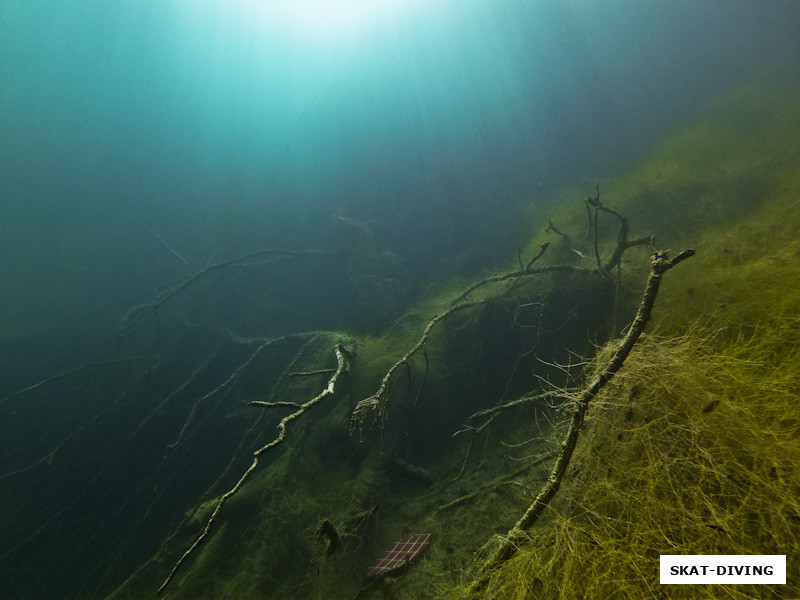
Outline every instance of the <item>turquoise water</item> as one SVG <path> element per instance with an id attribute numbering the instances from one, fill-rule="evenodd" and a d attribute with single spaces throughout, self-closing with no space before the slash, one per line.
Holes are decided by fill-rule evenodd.
<path id="1" fill-rule="evenodd" d="M 657 135 L 693 115 L 721 89 L 766 73 L 789 79 L 797 70 L 796 29 L 798 10 L 795 2 L 682 2 L 660 3 L 431 1 L 427 2 L 211 2 L 4 1 L 1 7 L 0 167 L 2 278 L 17 284 L 0 305 L 0 320 L 8 330 L 36 328 L 89 312 L 120 310 L 164 272 L 164 263 L 172 260 L 152 231 L 194 265 L 268 246 L 329 247 L 332 215 L 380 222 L 380 248 L 421 269 L 405 275 L 409 282 L 466 266 L 467 271 L 514 250 L 524 232 L 519 220 L 526 207 L 545 206 L 554 188 L 584 182 L 590 192 L 597 180 L 646 152 Z"/>
<path id="2" fill-rule="evenodd" d="M 483 269 L 512 261 L 534 227 L 542 227 L 557 192 L 567 187 L 593 194 L 597 183 L 639 162 L 662 136 L 698 118 L 712 99 L 743 84 L 787 85 L 800 79 L 800 3 L 762 0 L 641 2 L 485 0 L 269 0 L 81 1 L 0 1 L 0 285 L 0 486 L 7 486 L 0 501 L 0 598 L 75 598 L 108 594 L 155 551 L 182 515 L 212 485 L 235 451 L 246 458 L 260 439 L 238 448 L 238 431 L 250 427 L 242 393 L 233 393 L 237 411 L 219 408 L 229 429 L 199 460 L 195 479 L 171 480 L 161 452 L 178 435 L 192 402 L 228 376 L 243 359 L 230 347 L 220 354 L 195 328 L 207 323 L 246 335 L 276 336 L 311 330 L 381 333 L 420 299 L 454 276 L 476 278 Z M 265 249 L 314 254 L 239 270 L 210 272 L 168 306 L 171 318 L 153 321 L 121 351 L 118 327 L 128 308 L 146 303 L 210 265 Z M 86 363 L 146 355 L 153 372 L 104 372 L 36 388 L 36 400 L 10 394 Z M 207 381 L 191 386 L 180 410 L 162 415 L 158 408 L 207 359 L 212 366 Z M 262 370 L 267 390 L 288 366 L 277 361 Z M 175 505 L 144 486 L 174 484 Z M 299 344 L 280 355 L 281 361 L 301 352 Z"/>

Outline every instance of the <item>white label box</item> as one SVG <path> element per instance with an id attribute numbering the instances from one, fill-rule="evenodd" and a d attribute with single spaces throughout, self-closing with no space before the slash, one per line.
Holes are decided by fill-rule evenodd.
<path id="1" fill-rule="evenodd" d="M 786 555 L 660 555 L 660 584 L 786 584 Z"/>

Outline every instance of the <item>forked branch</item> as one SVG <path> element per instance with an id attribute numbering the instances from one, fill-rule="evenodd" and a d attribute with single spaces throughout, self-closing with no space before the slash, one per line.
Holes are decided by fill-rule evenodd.
<path id="1" fill-rule="evenodd" d="M 419 351 L 423 349 L 431 331 L 437 323 L 454 313 L 461 310 L 482 304 L 486 301 L 478 301 L 474 302 L 467 302 L 452 306 L 447 310 L 435 316 L 428 324 L 418 342 L 401 358 L 390 368 L 382 380 L 376 393 L 369 397 L 360 401 L 356 406 L 352 414 L 350 427 L 351 435 L 357 430 L 361 430 L 384 417 L 389 397 L 391 380 L 397 370 L 404 365 L 409 365 L 408 361 Z"/>
<path id="2" fill-rule="evenodd" d="M 291 257 L 308 256 L 322 256 L 328 253 L 320 251 L 298 251 L 275 249 L 265 249 L 232 259 L 215 263 L 191 275 L 178 284 L 162 293 L 156 300 L 131 307 L 120 320 L 118 336 L 123 336 L 144 318 L 155 313 L 166 302 L 210 273 L 228 267 L 237 266 L 241 267 L 264 263 L 277 256 Z"/>
<path id="3" fill-rule="evenodd" d="M 470 587 L 470 592 L 475 593 L 483 589 L 488 582 L 492 572 L 499 566 L 513 556 L 519 546 L 527 537 L 526 531 L 536 522 L 557 492 L 568 467 L 579 437 L 587 410 L 590 402 L 621 367 L 643 331 L 648 321 L 660 286 L 661 278 L 666 271 L 685 259 L 694 255 L 695 251 L 690 249 L 682 252 L 670 260 L 665 251 L 657 251 L 652 255 L 650 272 L 637 313 L 625 336 L 604 368 L 582 393 L 577 401 L 566 437 L 562 443 L 558 457 L 546 482 L 532 503 L 515 525 L 501 541 L 488 561 L 483 565 L 477 578 Z"/>
<path id="4" fill-rule="evenodd" d="M 349 371 L 349 359 L 352 355 L 341 344 L 337 344 L 335 351 L 337 359 L 337 368 L 324 390 L 314 398 L 301 405 L 297 405 L 296 410 L 282 419 L 278 425 L 279 435 L 267 444 L 255 451 L 252 463 L 234 486 L 220 498 L 213 512 L 200 535 L 188 550 L 177 561 L 167 578 L 158 589 L 159 595 L 168 586 L 181 566 L 188 558 L 203 542 L 208 536 L 217 517 L 225 503 L 239 491 L 257 467 L 261 456 L 284 442 L 286 434 L 287 425 L 301 416 L 325 398 L 333 394 L 336 383 L 342 373 Z M 268 403 L 251 402 L 255 405 L 263 405 Z M 277 403 L 282 406 L 286 403 Z"/>

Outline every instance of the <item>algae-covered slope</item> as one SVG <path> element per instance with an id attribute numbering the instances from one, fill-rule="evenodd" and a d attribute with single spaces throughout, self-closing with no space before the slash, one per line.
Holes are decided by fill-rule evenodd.
<path id="1" fill-rule="evenodd" d="M 532 533 L 532 541 L 498 573 L 489 588 L 492 598 L 527 598 L 531 592 L 542 598 L 622 597 L 650 598 L 660 589 L 661 598 L 765 598 L 779 592 L 792 597 L 798 592 L 800 520 L 796 498 L 800 497 L 800 419 L 797 412 L 799 306 L 797 296 L 774 317 L 755 324 L 738 339 L 723 341 L 712 328 L 699 328 L 677 338 L 652 337 L 641 344 L 613 385 L 596 401 L 581 450 L 559 501 Z M 786 554 L 788 586 L 674 586 L 658 588 L 659 554 L 695 555 L 726 554 Z"/>
<path id="2" fill-rule="evenodd" d="M 795 95 L 769 95 L 751 86 L 711 104 L 695 125 L 673 135 L 629 171 L 563 195 L 548 214 L 531 214 L 529 243 L 494 272 L 441 282 L 385 331 L 340 331 L 325 319 L 325 330 L 296 331 L 295 321 L 272 322 L 284 305 L 259 270 L 234 270 L 264 291 L 229 301 L 222 287 L 237 260 L 214 264 L 165 292 L 160 301 L 133 306 L 112 338 L 91 356 L 0 399 L 8 415 L 24 417 L 25 427 L 5 425 L 2 461 L 2 585 L 23 597 L 153 597 L 161 585 L 163 598 L 450 598 L 466 596 L 497 535 L 505 535 L 536 496 L 550 473 L 577 395 L 625 331 L 640 299 L 652 249 L 698 252 L 665 275 L 649 328 L 611 384 L 589 406 L 587 423 L 560 490 L 511 560 L 496 571 L 478 595 L 497 598 L 642 597 L 706 594 L 710 597 L 761 597 L 765 589 L 675 589 L 658 587 L 656 564 L 661 553 L 786 553 L 795 573 L 798 526 L 798 370 L 800 211 L 800 106 Z M 368 578 L 367 569 L 392 542 L 415 532 L 432 534 L 423 555 L 388 577 Z M 326 264 L 246 264 L 279 269 L 276 276 L 288 280 L 300 269 L 312 279 Z M 348 355 L 347 371 L 331 383 L 341 351 Z M 44 406 L 68 406 L 70 413 L 41 411 Z M 782 593 L 799 595 L 793 579 Z M 306 309 L 324 305 L 322 293 Z"/>
<path id="3" fill-rule="evenodd" d="M 759 90 L 743 89 L 715 103 L 694 127 L 674 135 L 637 167 L 602 184 L 603 203 L 627 217 L 634 237 L 654 234 L 656 247 L 695 248 L 698 254 L 667 275 L 654 313 L 655 331 L 639 342 L 616 378 L 590 406 L 587 424 L 561 490 L 514 557 L 493 575 L 481 598 L 677 597 L 764 597 L 766 588 L 659 588 L 658 554 L 788 554 L 788 573 L 797 572 L 800 423 L 794 399 L 798 383 L 800 209 L 800 178 L 797 174 L 800 106 L 782 97 L 765 97 Z M 487 284 L 466 297 L 476 304 L 443 318 L 412 357 L 400 358 L 418 343 L 431 318 L 448 312 L 469 282 L 449 282 L 383 335 L 355 338 L 333 333 L 320 334 L 306 343 L 283 373 L 331 367 L 333 345 L 344 340 L 356 356 L 346 387 L 292 425 L 285 444 L 224 506 L 208 540 L 194 552 L 162 594 L 169 598 L 371 598 L 464 597 L 496 534 L 504 535 L 528 506 L 547 476 L 572 405 L 564 388 L 579 389 L 595 365 L 580 362 L 629 320 L 646 273 L 648 246 L 630 248 L 620 265 L 621 287 L 610 277 L 586 276 L 594 251 L 582 190 L 569 192 L 514 262 L 522 267 L 546 240 L 551 244 L 540 264 L 570 266 L 528 282 Z M 112 595 L 121 599 L 153 592 L 202 529 L 219 500 L 251 461 L 242 445 L 198 505 L 179 518 L 158 553 Z M 364 571 L 386 546 L 407 533 L 432 533 L 431 545 L 421 557 L 391 577 L 369 580 Z M 386 405 L 369 427 L 353 429 L 350 416 L 359 399 L 371 398 L 394 363 L 396 367 Z M 326 384 L 322 374 L 291 383 L 281 375 L 270 396 L 299 403 L 314 397 Z M 603 256 L 613 247 L 618 223 L 607 213 L 597 227 Z M 481 417 L 481 410 L 536 394 L 541 399 Z M 319 524 L 330 521 L 339 536 L 336 548 Z M 598 365 L 613 347 L 613 341 L 598 354 Z M 796 593 L 798 583 L 791 579 L 785 591 Z"/>
<path id="4" fill-rule="evenodd" d="M 797 261 L 800 245 L 796 237 L 767 258 L 743 266 L 748 282 L 734 268 L 727 278 L 718 273 L 711 284 L 721 292 L 721 301 L 682 335 L 653 335 L 638 345 L 618 377 L 596 402 L 571 476 L 549 516 L 532 533 L 532 542 L 498 573 L 489 589 L 495 598 L 527 598 L 531 592 L 542 598 L 620 597 L 649 599 L 659 590 L 664 598 L 740 598 L 793 597 L 800 590 L 798 548 L 800 537 L 800 414 L 796 405 L 800 375 L 800 292 L 796 284 L 800 277 Z M 762 586 L 684 586 L 658 587 L 659 554 L 787 554 L 787 587 L 767 589 Z"/>
<path id="5" fill-rule="evenodd" d="M 717 103 L 697 126 L 675 135 L 638 169 L 606 184 L 619 194 L 619 206 L 651 227 L 665 244 L 680 248 L 690 243 L 698 253 L 665 281 L 657 304 L 655 332 L 637 345 L 615 380 L 593 404 L 580 448 L 556 503 L 530 533 L 532 540 L 495 574 L 482 596 L 494 598 L 747 598 L 794 597 L 800 593 L 800 506 L 800 414 L 797 403 L 800 369 L 800 129 L 800 106 L 783 98 L 767 97 L 747 88 Z M 659 554 L 787 554 L 787 586 L 659 586 Z M 463 598 L 463 588 L 442 595 Z"/>

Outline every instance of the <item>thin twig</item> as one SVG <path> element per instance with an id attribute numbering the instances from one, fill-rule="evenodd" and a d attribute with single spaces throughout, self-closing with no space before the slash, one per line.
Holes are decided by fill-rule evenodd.
<path id="1" fill-rule="evenodd" d="M 183 263 L 193 274 L 197 272 L 188 262 L 186 259 L 185 259 L 164 241 L 155 231 L 149 230 L 150 233 L 159 240 L 163 246 Z"/>
<path id="2" fill-rule="evenodd" d="M 93 363 L 87 363 L 79 366 L 45 378 L 36 383 L 16 391 L 0 399 L 0 405 L 1 405 L 17 397 L 33 391 L 45 385 L 53 382 L 82 372 L 92 368 L 109 366 L 119 364 L 124 364 L 151 360 L 146 357 L 140 356 L 129 357 Z"/>
<path id="3" fill-rule="evenodd" d="M 132 307 L 125 313 L 120 321 L 119 330 L 127 332 L 148 315 L 153 314 L 156 310 L 173 297 L 209 273 L 229 266 L 249 266 L 265 262 L 268 257 L 277 255 L 290 256 L 317 256 L 326 255 L 326 252 L 316 251 L 295 251 L 276 249 L 265 249 L 242 256 L 213 264 L 195 273 L 179 284 L 163 293 L 159 298 L 152 302 L 140 304 Z"/>
<path id="4" fill-rule="evenodd" d="M 301 405 L 297 406 L 297 410 L 283 418 L 278 425 L 279 435 L 274 439 L 254 452 L 253 462 L 233 487 L 221 497 L 206 525 L 200 535 L 192 545 L 178 560 L 166 579 L 158 589 L 160 595 L 172 580 L 180 567 L 187 559 L 202 543 L 208 536 L 217 517 L 225 503 L 240 490 L 250 476 L 256 469 L 263 454 L 284 442 L 286 434 L 287 425 L 301 416 L 325 398 L 333 394 L 336 382 L 340 375 L 349 369 L 349 364 L 346 357 L 350 355 L 341 345 L 337 345 L 335 349 L 338 365 L 334 374 L 330 379 L 325 389 L 314 398 Z"/>

